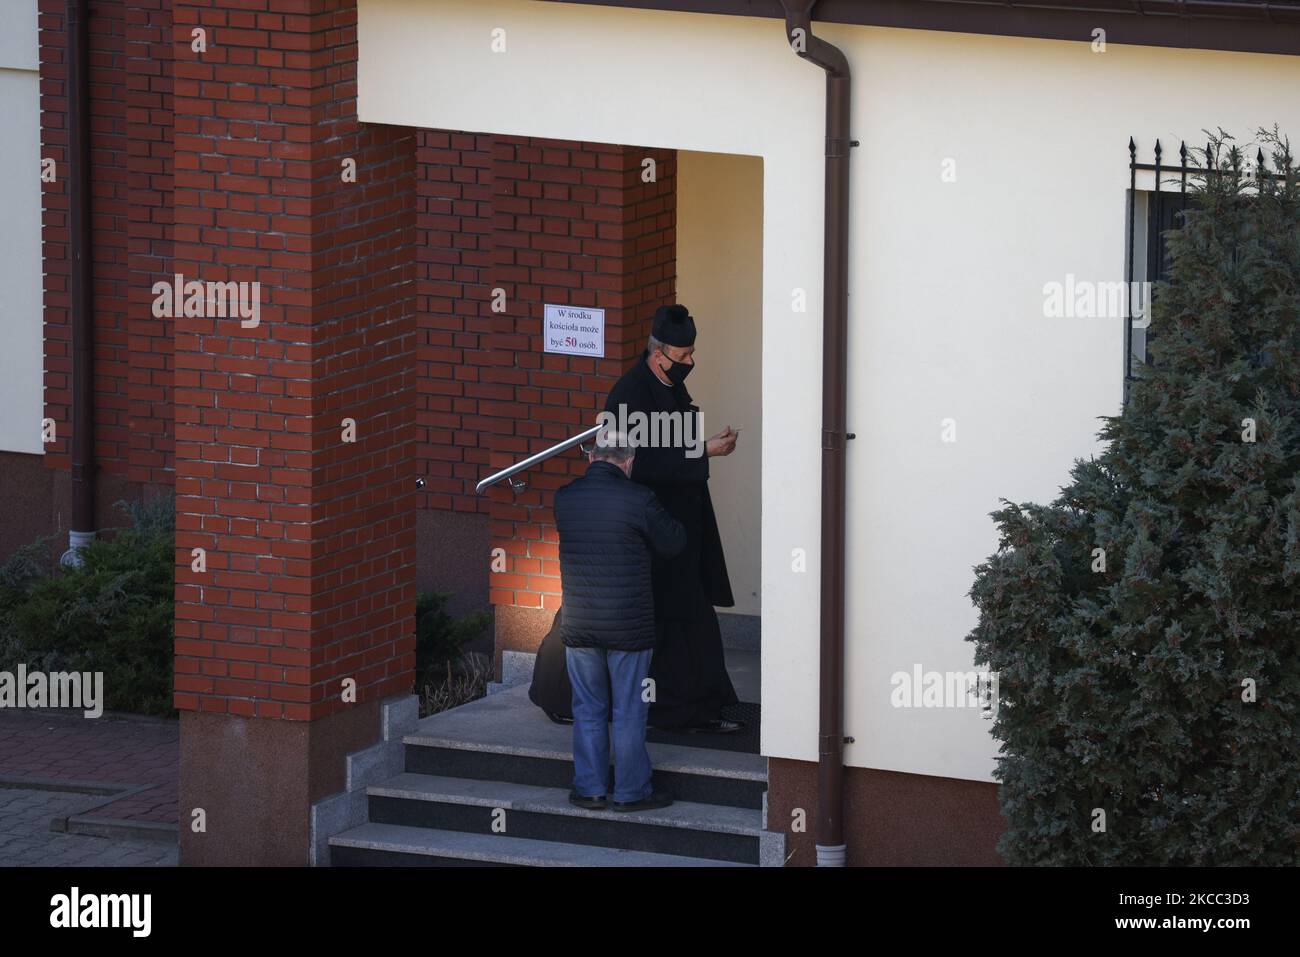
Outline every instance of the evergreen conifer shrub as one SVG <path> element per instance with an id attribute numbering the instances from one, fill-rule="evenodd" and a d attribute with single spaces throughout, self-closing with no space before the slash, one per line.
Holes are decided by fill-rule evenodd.
<path id="1" fill-rule="evenodd" d="M 1122 414 L 1102 420 L 1103 452 L 1074 464 L 1068 483 L 1052 505 L 1010 504 L 993 513 L 1001 537 L 998 551 L 975 570 L 976 661 L 999 673 L 1000 700 L 992 731 L 1002 747 L 996 774 L 1007 828 L 998 850 L 1010 863 L 1072 865 L 1296 865 L 1300 860 L 1300 190 L 1289 144 L 1274 131 L 1259 131 L 1260 144 L 1273 153 L 1274 179 L 1247 177 L 1248 159 L 1224 136 L 1213 138 L 1207 156 L 1220 171 L 1197 182 L 1183 226 L 1169 237 L 1171 275 L 1154 291 L 1149 365 L 1139 367 Z"/>

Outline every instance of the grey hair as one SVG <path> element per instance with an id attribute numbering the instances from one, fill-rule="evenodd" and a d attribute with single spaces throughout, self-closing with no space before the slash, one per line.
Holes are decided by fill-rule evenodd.
<path id="1" fill-rule="evenodd" d="M 647 351 L 651 353 L 664 348 L 665 344 L 657 339 L 652 334 L 648 338 Z"/>
<path id="2" fill-rule="evenodd" d="M 596 441 L 591 453 L 593 461 L 607 461 L 621 466 L 631 460 L 635 454 L 635 448 L 630 443 L 626 433 L 605 428 L 597 434 Z"/>

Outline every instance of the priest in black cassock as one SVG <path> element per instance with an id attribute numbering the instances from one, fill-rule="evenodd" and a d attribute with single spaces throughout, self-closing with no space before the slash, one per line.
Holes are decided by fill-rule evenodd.
<path id="1" fill-rule="evenodd" d="M 610 391 L 604 410 L 616 417 L 666 412 L 695 417 L 690 431 L 682 429 L 675 434 L 696 439 L 664 446 L 638 445 L 630 478 L 653 489 L 664 508 L 687 528 L 687 549 L 673 559 L 653 559 L 652 572 L 656 626 L 656 641 L 651 667 L 655 698 L 649 709 L 649 722 L 653 727 L 716 732 L 736 732 L 742 725 L 722 718 L 722 708 L 739 700 L 726 669 L 716 606 L 729 607 L 735 605 L 708 485 L 710 457 L 729 455 L 734 450 L 738 433 L 729 426 L 700 445 L 700 417 L 683 382 L 694 368 L 696 326 L 686 307 L 676 304 L 656 310 L 647 349 Z"/>

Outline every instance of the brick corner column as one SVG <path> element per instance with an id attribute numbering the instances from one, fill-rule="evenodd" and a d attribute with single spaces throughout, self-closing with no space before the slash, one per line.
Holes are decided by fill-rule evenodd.
<path id="1" fill-rule="evenodd" d="M 356 117 L 356 0 L 177 0 L 174 6 L 174 267 L 185 283 L 175 312 L 176 624 L 175 704 L 181 712 L 180 850 L 183 864 L 305 864 L 309 858 L 309 816 L 312 803 L 344 788 L 344 756 L 377 740 L 382 699 L 411 692 L 414 663 L 415 535 L 415 136 L 407 129 L 359 124 Z M 202 28 L 207 50 L 192 49 L 193 30 Z"/>

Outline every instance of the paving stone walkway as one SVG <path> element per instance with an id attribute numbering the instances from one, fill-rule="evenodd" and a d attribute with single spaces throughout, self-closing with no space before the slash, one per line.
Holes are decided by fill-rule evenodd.
<path id="1" fill-rule="evenodd" d="M 0 778 L 16 777 L 39 780 L 89 781 L 145 788 L 91 811 L 92 816 L 176 824 L 179 773 L 179 722 L 108 714 L 89 720 L 79 713 L 48 710 L 0 710 Z"/>
<path id="2" fill-rule="evenodd" d="M 176 866 L 178 853 L 176 844 L 159 841 L 111 838 L 50 831 L 50 818 L 72 814 L 86 802 L 87 795 L 79 793 L 15 788 L 0 788 L 0 867 L 40 866 L 44 867 L 147 866 Z"/>
<path id="3" fill-rule="evenodd" d="M 0 866 L 92 866 L 175 865 L 177 856 L 175 841 L 143 840 L 116 827 L 120 823 L 156 829 L 160 825 L 175 827 L 178 818 L 179 738 L 177 721 L 112 714 L 89 720 L 78 712 L 0 709 Z M 51 831 L 51 819 L 79 816 L 99 828 L 110 824 L 105 836 Z M 94 790 L 60 789 L 85 786 Z"/>

